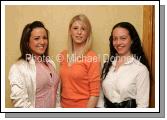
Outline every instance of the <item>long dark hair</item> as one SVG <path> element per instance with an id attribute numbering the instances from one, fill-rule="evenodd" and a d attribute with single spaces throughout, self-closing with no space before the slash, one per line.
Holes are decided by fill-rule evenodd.
<path id="1" fill-rule="evenodd" d="M 102 73 L 101 78 L 104 79 L 105 79 L 105 78 L 109 71 L 109 69 L 112 65 L 112 62 L 116 56 L 117 52 L 113 45 L 113 30 L 118 27 L 124 28 L 128 30 L 132 41 L 131 47 L 130 50 L 131 48 L 131 53 L 137 58 L 141 58 L 139 59 L 140 61 L 140 62 L 144 64 L 148 69 L 149 71 L 149 66 L 148 61 L 144 53 L 141 43 L 141 41 L 137 32 L 133 25 L 128 22 L 121 22 L 117 24 L 113 27 L 110 38 L 109 39 L 110 43 L 109 45 L 110 49 L 110 53 L 109 58 L 104 64 L 102 71 Z"/>
<path id="2" fill-rule="evenodd" d="M 26 60 L 27 61 L 29 60 L 27 59 L 26 58 L 26 54 L 32 54 L 31 50 L 29 46 L 29 42 L 31 34 L 31 31 L 32 33 L 33 29 L 38 28 L 40 27 L 45 29 L 47 34 L 48 41 L 48 45 L 46 49 L 46 50 L 43 55 L 46 57 L 47 55 L 48 57 L 49 38 L 49 31 L 45 28 L 44 24 L 40 21 L 35 21 L 33 22 L 28 24 L 24 27 L 21 38 L 20 45 L 21 57 L 20 55 L 19 60 L 22 59 Z"/>

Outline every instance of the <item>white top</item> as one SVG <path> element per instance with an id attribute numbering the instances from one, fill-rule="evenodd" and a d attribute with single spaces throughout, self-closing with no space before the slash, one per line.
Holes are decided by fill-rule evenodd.
<path id="1" fill-rule="evenodd" d="M 104 107 L 104 94 L 111 102 L 115 103 L 115 102 L 119 103 L 130 99 L 136 99 L 137 107 L 148 107 L 149 103 L 149 95 L 150 85 L 149 72 L 146 66 L 141 63 L 136 59 L 133 57 L 131 57 L 127 62 L 122 65 L 115 71 L 115 69 L 116 61 L 113 61 L 112 66 L 109 70 L 109 71 L 106 77 L 103 81 L 102 84 L 102 88 L 98 103 L 97 107 Z"/>
<path id="2" fill-rule="evenodd" d="M 16 63 L 11 66 L 9 74 L 9 77 L 11 89 L 10 99 L 11 98 L 14 104 L 14 107 L 21 107 L 19 108 L 25 107 L 23 108 L 35 107 L 35 102 L 36 84 L 36 68 L 34 59 L 32 59 L 28 62 L 24 60 L 20 60 L 16 62 Z M 48 60 L 48 62 L 52 64 L 54 68 L 56 68 L 54 62 L 52 60 Z M 58 100 L 57 100 L 57 102 L 60 101 Z M 56 94 L 59 95 L 59 93 Z M 60 104 L 59 103 L 55 103 L 58 104 Z M 56 98 L 58 99 L 60 98 Z"/>

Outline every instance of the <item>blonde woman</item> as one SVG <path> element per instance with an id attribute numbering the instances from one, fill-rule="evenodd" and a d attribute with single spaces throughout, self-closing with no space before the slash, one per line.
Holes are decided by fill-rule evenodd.
<path id="1" fill-rule="evenodd" d="M 68 33 L 69 34 L 68 45 L 68 50 L 64 50 L 61 54 L 62 54 L 63 61 L 60 64 L 61 89 L 61 107 L 68 108 L 91 108 L 96 107 L 97 102 L 99 94 L 100 84 L 100 63 L 95 52 L 91 50 L 92 37 L 92 30 L 91 25 L 88 19 L 85 15 L 81 14 L 73 17 L 71 21 L 70 21 Z"/>

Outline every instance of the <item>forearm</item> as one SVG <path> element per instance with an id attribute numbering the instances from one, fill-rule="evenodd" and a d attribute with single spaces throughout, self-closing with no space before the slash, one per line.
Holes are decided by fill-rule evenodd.
<path id="1" fill-rule="evenodd" d="M 89 99 L 87 106 L 89 108 L 95 108 L 97 104 L 98 100 L 98 97 L 96 96 L 91 96 Z"/>

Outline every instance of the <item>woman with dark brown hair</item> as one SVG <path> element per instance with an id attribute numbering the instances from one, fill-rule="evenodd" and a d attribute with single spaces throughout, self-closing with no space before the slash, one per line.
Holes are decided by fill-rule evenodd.
<path id="1" fill-rule="evenodd" d="M 56 94 L 59 81 L 58 76 L 55 69 L 55 65 L 53 61 L 49 58 L 48 54 L 49 38 L 49 34 L 43 23 L 39 21 L 35 21 L 31 23 L 26 25 L 23 30 L 21 39 L 20 43 L 20 47 L 21 55 L 15 64 L 14 63 L 10 69 L 9 76 L 9 77 L 11 88 L 11 93 L 10 97 L 12 100 L 14 107 L 23 107 L 27 108 L 31 107 L 36 108 L 45 108 L 56 107 Z"/>
<path id="2" fill-rule="evenodd" d="M 98 107 L 116 108 L 120 108 L 147 107 L 149 106 L 149 92 L 150 84 L 149 71 L 149 67 L 147 59 L 144 54 L 140 39 L 138 34 L 136 30 L 133 25 L 127 22 L 120 22 L 113 27 L 109 41 L 110 43 L 110 54 L 109 58 L 104 65 L 102 71 L 102 91 L 103 91 L 99 100 Z"/>

